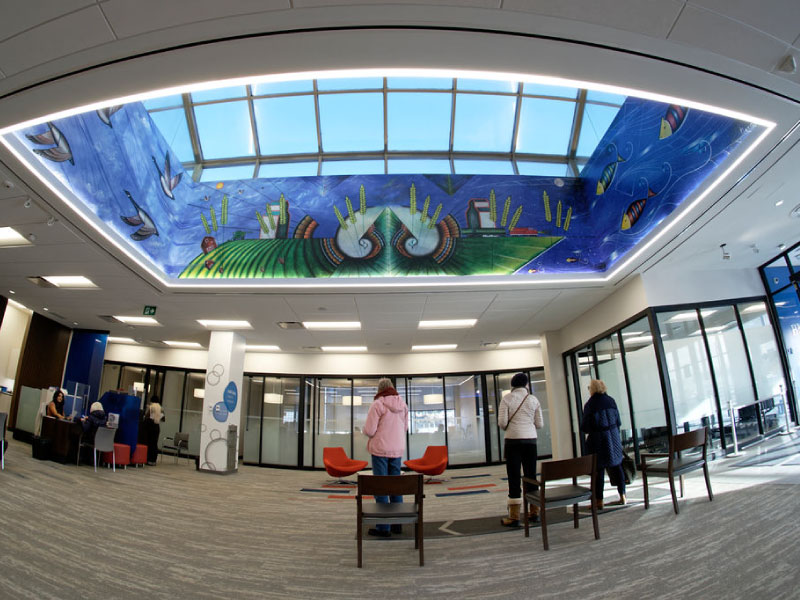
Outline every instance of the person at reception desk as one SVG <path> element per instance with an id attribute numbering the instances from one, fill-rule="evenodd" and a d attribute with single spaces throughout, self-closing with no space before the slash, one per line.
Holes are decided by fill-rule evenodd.
<path id="1" fill-rule="evenodd" d="M 65 403 L 64 394 L 61 389 L 57 389 L 53 396 L 53 398 L 47 407 L 47 416 L 54 417 L 62 420 L 66 419 L 64 412 L 64 405 Z"/>

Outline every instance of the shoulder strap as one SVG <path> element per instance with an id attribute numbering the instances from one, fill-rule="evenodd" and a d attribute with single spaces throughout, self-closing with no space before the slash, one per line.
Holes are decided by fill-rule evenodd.
<path id="1" fill-rule="evenodd" d="M 525 396 L 509 419 L 507 424 L 510 424 L 514 417 L 520 409 L 530 395 L 531 394 L 529 394 Z"/>

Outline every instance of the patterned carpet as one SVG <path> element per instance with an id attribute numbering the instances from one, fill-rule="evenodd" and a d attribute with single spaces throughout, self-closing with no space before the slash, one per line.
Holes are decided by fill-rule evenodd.
<path id="1" fill-rule="evenodd" d="M 656 502 L 648 511 L 643 510 L 640 479 L 629 491 L 630 508 L 600 513 L 601 540 L 594 541 L 588 520 L 576 531 L 570 523 L 555 523 L 549 529 L 551 551 L 543 552 L 539 528 L 526 540 L 521 530 L 425 540 L 426 565 L 420 569 L 412 541 L 365 541 L 364 569 L 356 568 L 354 494 L 330 494 L 299 491 L 326 487 L 326 473 L 242 467 L 238 474 L 222 477 L 201 473 L 185 462 L 115 472 L 32 460 L 30 446 L 12 439 L 0 477 L 0 598 L 360 598 L 378 595 L 393 598 L 682 598 L 798 598 L 800 549 L 797 539 L 800 501 L 800 467 L 785 465 L 733 468 L 733 460 L 718 460 L 711 466 L 715 500 L 709 503 L 701 477 L 689 476 L 680 515 L 673 514 L 665 481 L 652 488 Z M 448 471 L 449 482 L 426 487 L 425 512 L 429 522 L 499 518 L 505 505 L 504 469 L 498 466 Z M 485 493 L 448 496 L 438 494 L 463 485 L 485 485 Z M 749 448 L 743 461 L 770 449 Z M 790 442 L 784 438 L 770 442 L 776 447 Z M 617 495 L 608 491 L 607 502 Z"/>

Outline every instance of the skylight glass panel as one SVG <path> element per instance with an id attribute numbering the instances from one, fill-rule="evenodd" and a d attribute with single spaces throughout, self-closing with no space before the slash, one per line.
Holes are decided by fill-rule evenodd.
<path id="1" fill-rule="evenodd" d="M 449 147 L 452 100 L 451 94 L 433 93 L 417 93 L 410 92 L 406 93 L 387 93 L 388 127 L 388 150 L 414 150 L 418 151 L 437 150 L 447 151 Z"/>
<path id="2" fill-rule="evenodd" d="M 311 162 L 273 163 L 262 164 L 259 170 L 258 177 L 271 178 L 308 176 L 316 176 L 318 172 L 318 161 Z"/>
<path id="3" fill-rule="evenodd" d="M 584 109 L 584 113 L 581 127 L 581 131 L 577 148 L 577 155 L 582 156 L 591 156 L 605 133 L 615 118 L 619 111 L 619 107 L 612 107 L 604 105 L 586 104 Z"/>
<path id="4" fill-rule="evenodd" d="M 451 173 L 450 161 L 445 159 L 389 159 L 387 169 L 389 174 L 447 174 Z"/>
<path id="5" fill-rule="evenodd" d="M 359 175 L 384 174 L 384 160 L 343 160 L 341 161 L 323 161 L 321 168 L 321 175 Z"/>
<path id="6" fill-rule="evenodd" d="M 567 153 L 575 108 L 575 103 L 566 101 L 531 98 L 523 98 L 516 148 L 516 152 L 536 154 L 556 154 L 563 155 Z"/>
<path id="7" fill-rule="evenodd" d="M 252 85 L 252 94 L 258 96 L 262 95 L 279 94 L 313 92 L 313 80 L 300 80 L 298 81 L 275 82 L 265 83 L 261 83 Z"/>
<path id="8" fill-rule="evenodd" d="M 194 161 L 194 155 L 184 109 L 180 108 L 150 113 L 151 118 L 168 145 L 172 150 L 181 162 L 190 162 Z"/>
<path id="9" fill-rule="evenodd" d="M 510 160 L 483 160 L 461 159 L 455 159 L 454 164 L 455 174 L 470 174 L 493 175 L 515 175 L 513 166 Z"/>
<path id="10" fill-rule="evenodd" d="M 430 89 L 453 90 L 453 78 L 413 77 L 389 77 L 387 80 L 387 87 L 390 89 Z"/>
<path id="11" fill-rule="evenodd" d="M 517 93 L 519 83 L 510 81 L 457 78 L 457 89 L 460 91 L 477 91 L 507 93 Z"/>
<path id="12" fill-rule="evenodd" d="M 254 146 L 248 105 L 246 101 L 225 102 L 226 103 L 197 106 L 194 109 L 197 128 L 203 155 L 206 160 L 244 156 L 250 156 L 254 154 Z"/>
<path id="13" fill-rule="evenodd" d="M 150 110 L 183 106 L 183 101 L 182 97 L 180 94 L 174 95 L 148 99 L 143 101 L 143 106 L 148 110 Z"/>
<path id="14" fill-rule="evenodd" d="M 319 91 L 361 90 L 370 89 L 383 89 L 383 78 L 377 77 L 371 78 L 347 78 L 317 79 L 317 87 Z"/>
<path id="15" fill-rule="evenodd" d="M 314 97 L 310 96 L 294 96 L 254 100 L 253 103 L 260 150 L 261 155 L 274 155 L 318 152 L 318 145 Z"/>
<path id="16" fill-rule="evenodd" d="M 563 163 L 551 163 L 541 162 L 521 161 L 517 160 L 517 168 L 520 175 L 535 176 L 548 176 L 559 177 L 570 176 L 569 166 Z"/>
<path id="17" fill-rule="evenodd" d="M 620 105 L 627 99 L 627 96 L 591 90 L 587 90 L 587 102 L 602 102 Z"/>
<path id="18" fill-rule="evenodd" d="M 457 94 L 456 101 L 455 126 L 453 147 L 455 151 L 510 152 L 511 148 L 516 102 L 516 97 L 464 94 Z"/>
<path id="19" fill-rule="evenodd" d="M 200 182 L 235 181 L 236 180 L 253 178 L 255 169 L 255 164 L 241 165 L 208 168 L 204 168 L 201 174 Z"/>
<path id="20" fill-rule="evenodd" d="M 533 83 L 525 83 L 523 86 L 523 94 L 527 95 L 542 96 L 547 96 L 563 98 L 576 99 L 577 97 L 578 89 L 576 88 L 557 86 L 535 84 Z"/>
<path id="21" fill-rule="evenodd" d="M 319 97 L 320 123 L 322 135 L 322 148 L 324 152 L 373 151 L 383 149 L 384 144 L 383 113 L 383 98 L 381 93 L 352 93 L 346 94 L 323 95 Z"/>
<path id="22" fill-rule="evenodd" d="M 247 94 L 245 86 L 231 86 L 233 87 L 218 88 L 193 92 L 191 93 L 191 97 L 194 102 L 203 102 L 232 99 L 245 97 Z"/>

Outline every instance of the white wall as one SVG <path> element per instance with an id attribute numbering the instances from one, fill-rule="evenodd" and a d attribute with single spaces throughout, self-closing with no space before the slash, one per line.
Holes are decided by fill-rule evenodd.
<path id="1" fill-rule="evenodd" d="M 739 269 L 693 270 L 684 267 L 679 269 L 661 269 L 656 273 L 652 269 L 641 276 L 650 306 L 660 306 L 732 299 L 765 295 L 765 291 L 757 269 Z"/>
<path id="2" fill-rule="evenodd" d="M 32 313 L 27 310 L 20 309 L 9 303 L 6 308 L 0 328 L 0 384 L 11 389 L 16 375 L 19 359 Z"/>
<path id="3" fill-rule="evenodd" d="M 539 347 L 477 352 L 446 352 L 403 354 L 331 354 L 245 353 L 245 372 L 280 374 L 349 375 L 368 375 L 401 374 L 413 375 L 522 369 L 543 366 L 542 353 Z M 163 349 L 141 346 L 109 343 L 106 351 L 105 360 L 205 370 L 207 363 L 206 350 L 187 350 Z"/>

